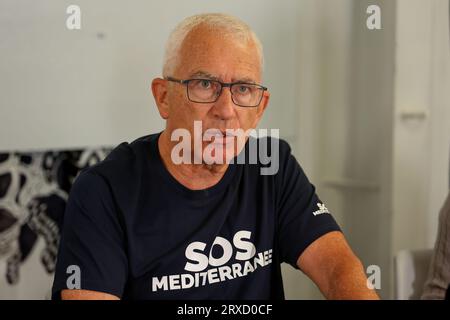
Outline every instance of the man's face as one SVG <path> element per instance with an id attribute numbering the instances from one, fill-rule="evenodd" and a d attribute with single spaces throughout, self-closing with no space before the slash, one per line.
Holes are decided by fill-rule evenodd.
<path id="1" fill-rule="evenodd" d="M 260 84 L 261 80 L 260 62 L 256 47 L 253 43 L 244 44 L 229 37 L 222 36 L 220 32 L 208 30 L 200 27 L 194 30 L 187 35 L 181 49 L 177 67 L 174 73 L 169 76 L 179 79 L 204 78 L 224 82 L 247 82 Z M 194 121 L 202 121 L 202 134 L 209 129 L 217 129 L 224 132 L 228 129 L 241 129 L 245 131 L 256 127 L 269 100 L 269 95 L 266 90 L 258 107 L 243 107 L 235 105 L 232 100 L 229 88 L 223 88 L 221 94 L 216 102 L 207 104 L 191 102 L 187 96 L 186 86 L 177 83 L 169 82 L 167 90 L 168 113 L 167 122 L 167 128 L 169 133 L 178 128 L 184 128 L 190 131 L 192 137 L 194 137 Z M 227 161 L 240 152 L 236 138 L 223 138 L 222 143 L 214 144 L 215 148 L 221 148 L 224 155 L 223 161 Z M 211 142 L 205 141 L 202 148 L 205 148 Z"/>

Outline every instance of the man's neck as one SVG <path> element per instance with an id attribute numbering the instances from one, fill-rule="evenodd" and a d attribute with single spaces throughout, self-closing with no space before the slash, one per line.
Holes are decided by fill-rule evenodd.
<path id="1" fill-rule="evenodd" d="M 208 188 L 218 183 L 224 175 L 228 167 L 228 164 L 217 164 L 209 165 L 204 163 L 200 164 L 174 164 L 171 158 L 171 152 L 176 143 L 170 140 L 170 134 L 165 129 L 158 138 L 158 147 L 160 155 L 164 165 L 171 175 L 180 183 L 189 189 L 194 190 L 200 190 Z"/>

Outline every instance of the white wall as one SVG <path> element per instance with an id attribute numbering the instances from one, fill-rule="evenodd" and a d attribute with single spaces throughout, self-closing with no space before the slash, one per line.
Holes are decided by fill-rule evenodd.
<path id="1" fill-rule="evenodd" d="M 430 114 L 430 162 L 429 169 L 431 170 L 429 178 L 430 183 L 427 213 L 430 213 L 427 223 L 427 231 L 426 242 L 428 247 L 433 246 L 437 235 L 438 226 L 438 217 L 439 211 L 443 204 L 450 189 L 450 79 L 450 29 L 449 16 L 445 13 L 449 11 L 450 2 L 443 0 L 435 0 L 433 8 L 432 24 L 433 32 L 432 37 L 431 60 L 430 67 L 431 73 L 430 104 L 432 107 Z"/>
<path id="2" fill-rule="evenodd" d="M 296 128 L 299 138 L 294 153 L 311 181 L 316 185 L 319 195 L 338 221 L 342 222 L 342 213 L 339 209 L 342 199 L 325 191 L 320 184 L 321 178 L 329 171 L 341 171 L 345 163 L 342 150 L 347 150 L 346 128 L 348 123 L 349 115 L 348 111 L 345 107 L 348 103 L 348 83 L 350 67 L 349 57 L 351 46 L 351 33 L 353 1 L 349 0 L 334 1 L 320 0 L 309 0 L 303 2 L 300 12 L 298 32 L 298 60 L 295 66 L 298 71 L 298 105 L 297 114 L 298 124 Z M 286 285 L 286 290 L 292 290 L 292 295 L 304 298 L 322 298 L 320 292 L 304 275 L 297 286 Z M 294 277 L 295 271 L 285 267 L 284 272 Z M 324 149 L 334 156 L 328 160 L 323 153 Z"/>
<path id="3" fill-rule="evenodd" d="M 417 0 L 384 1 L 364 0 L 331 2 L 333 1 L 304 1 L 299 30 L 299 96 L 298 157 L 312 180 L 317 185 L 319 194 L 341 224 L 349 242 L 365 266 L 373 264 L 381 267 L 381 295 L 385 298 L 393 298 L 392 258 L 399 250 L 431 247 L 435 240 L 439 210 L 448 191 L 450 132 L 449 62 L 448 1 L 442 0 L 423 1 Z M 380 5 L 382 15 L 382 29 L 377 31 L 365 29 L 366 9 L 370 4 Z M 420 119 L 404 119 L 409 114 L 414 115 L 418 110 Z M 312 285 L 309 295 L 320 297 Z M 425 118 L 420 118 L 420 111 L 425 111 Z"/>
<path id="4" fill-rule="evenodd" d="M 348 241 L 365 266 L 378 265 L 382 269 L 381 293 L 385 298 L 389 295 L 391 196 L 391 165 L 393 89 L 394 67 L 395 1 L 319 1 L 309 1 L 309 12 L 304 12 L 300 30 L 300 67 L 298 147 L 300 161 L 318 188 L 318 193 L 341 225 Z M 371 4 L 380 5 L 382 13 L 382 29 L 371 31 L 366 28 L 367 8 Z M 311 288 L 316 297 L 320 297 L 315 289 Z"/>
<path id="5" fill-rule="evenodd" d="M 394 125 L 393 182 L 393 239 L 392 248 L 393 254 L 402 249 L 410 249 L 429 248 L 433 246 L 437 231 L 438 214 L 448 192 L 449 151 L 450 147 L 450 70 L 448 1 L 444 0 L 423 1 L 417 0 L 397 0 L 397 42 L 396 61 Z M 416 118 L 407 117 L 408 113 Z"/>
<path id="6" fill-rule="evenodd" d="M 295 70 L 290 67 L 296 63 L 297 56 L 295 52 L 297 15 L 302 3 L 294 0 L 270 1 L 247 0 L 244 5 L 242 1 L 180 1 L 176 0 L 160 1 L 137 0 L 132 2 L 98 0 L 94 1 L 80 0 L 75 2 L 81 7 L 82 29 L 78 31 L 66 30 L 66 7 L 74 1 L 32 0 L 2 0 L 0 4 L 0 50 L 2 57 L 0 61 L 0 150 L 22 149 L 65 148 L 85 146 L 114 145 L 162 129 L 163 125 L 155 106 L 149 87 L 152 79 L 160 75 L 163 50 L 168 33 L 183 17 L 202 12 L 227 12 L 242 18 L 252 26 L 260 37 L 265 47 L 267 65 L 265 83 L 273 93 L 271 105 L 261 126 L 282 128 L 281 135 L 295 140 L 295 120 L 292 116 L 295 105 Z"/>

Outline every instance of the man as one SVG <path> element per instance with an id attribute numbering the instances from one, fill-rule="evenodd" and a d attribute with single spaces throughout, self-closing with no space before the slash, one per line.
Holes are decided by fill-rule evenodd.
<path id="1" fill-rule="evenodd" d="M 167 121 L 164 132 L 141 138 L 130 144 L 122 143 L 101 163 L 83 172 L 73 186 L 66 212 L 52 295 L 67 299 L 284 299 L 280 263 L 287 262 L 306 273 L 317 285 L 327 299 L 378 299 L 376 293 L 368 288 L 362 264 L 352 252 L 339 228 L 292 155 L 286 141 L 270 138 L 249 138 L 248 133 L 257 126 L 269 101 L 269 92 L 261 85 L 263 58 L 260 42 L 247 25 L 233 17 L 220 14 L 204 14 L 185 19 L 170 35 L 167 46 L 162 79 L 153 79 L 152 90 L 161 117 Z M 255 153 L 250 144 L 255 141 L 265 141 L 279 168 L 268 174 L 261 174 L 268 164 L 263 161 L 240 163 L 235 157 L 246 153 L 251 158 Z M 179 152 L 180 137 L 187 132 L 192 138 L 183 150 Z M 204 138 L 200 143 L 194 141 L 199 134 Z M 259 152 L 265 148 L 258 142 Z"/>
<path id="2" fill-rule="evenodd" d="M 450 193 L 449 193 L 443 206 L 439 214 L 438 232 L 432 257 L 429 269 L 428 279 L 425 284 L 423 293 L 421 298 L 427 300 L 438 300 L 449 299 L 450 281 Z"/>

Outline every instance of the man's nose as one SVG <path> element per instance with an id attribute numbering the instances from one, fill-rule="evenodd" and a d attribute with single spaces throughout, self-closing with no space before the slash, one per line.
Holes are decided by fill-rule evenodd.
<path id="1" fill-rule="evenodd" d="M 231 92 L 229 87 L 224 87 L 217 101 L 214 103 L 213 110 L 215 116 L 225 120 L 232 118 L 235 114 L 235 105 L 232 100 L 232 97 Z"/>

